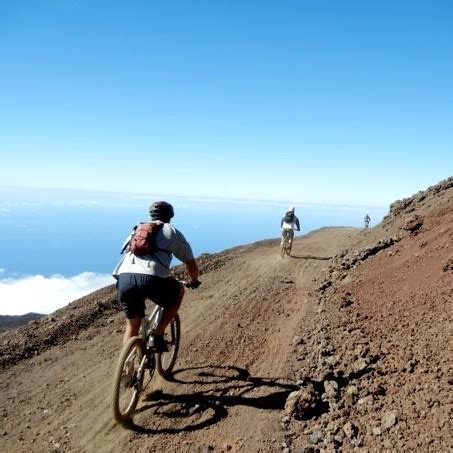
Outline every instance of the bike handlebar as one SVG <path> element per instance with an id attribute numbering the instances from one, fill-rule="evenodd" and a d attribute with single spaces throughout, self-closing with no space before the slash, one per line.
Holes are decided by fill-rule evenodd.
<path id="1" fill-rule="evenodd" d="M 181 281 L 182 284 L 187 288 L 195 289 L 199 287 L 201 284 L 201 282 L 197 280 L 196 281 L 190 282 L 185 281 Z"/>

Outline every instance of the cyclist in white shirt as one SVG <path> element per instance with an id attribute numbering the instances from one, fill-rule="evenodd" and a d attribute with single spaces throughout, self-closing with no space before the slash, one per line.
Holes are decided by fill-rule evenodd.
<path id="1" fill-rule="evenodd" d="M 285 214 L 281 220 L 281 244 L 284 240 L 287 236 L 288 237 L 290 245 L 292 245 L 292 241 L 294 236 L 294 231 L 300 231 L 300 225 L 299 220 L 295 214 L 295 207 L 290 205 Z"/>
<path id="2" fill-rule="evenodd" d="M 123 339 L 124 344 L 133 336 L 138 334 L 142 318 L 145 316 L 145 299 L 148 298 L 164 308 L 163 317 L 154 334 L 154 339 L 156 350 L 164 350 L 165 346 L 163 336 L 166 326 L 172 321 L 180 306 L 184 295 L 184 286 L 177 280 L 170 276 L 170 264 L 173 254 L 185 264 L 191 280 L 189 285 L 193 288 L 199 287 L 197 264 L 189 244 L 181 232 L 174 227 L 170 222 L 174 215 L 173 207 L 165 201 L 159 201 L 152 204 L 149 211 L 152 221 L 161 223 L 162 225 L 155 239 L 156 250 L 152 255 L 136 256 L 127 248 L 133 235 L 130 234 L 123 245 L 124 255 L 113 272 L 113 276 L 117 279 L 117 287 L 120 301 L 126 316 L 126 327 Z"/>

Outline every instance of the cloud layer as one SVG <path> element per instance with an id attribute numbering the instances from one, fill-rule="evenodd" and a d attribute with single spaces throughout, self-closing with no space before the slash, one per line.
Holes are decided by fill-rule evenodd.
<path id="1" fill-rule="evenodd" d="M 84 272 L 71 277 L 64 277 L 60 275 L 55 275 L 48 277 L 40 275 L 29 276 L 21 278 L 0 278 L 0 314 L 17 315 L 33 312 L 48 314 L 68 304 L 69 303 L 98 289 L 113 283 L 114 281 L 111 275 Z"/>

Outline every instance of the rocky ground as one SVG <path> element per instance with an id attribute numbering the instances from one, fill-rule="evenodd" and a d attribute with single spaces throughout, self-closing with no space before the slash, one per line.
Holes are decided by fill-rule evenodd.
<path id="1" fill-rule="evenodd" d="M 173 381 L 154 380 L 149 382 L 131 426 L 128 430 L 113 423 L 110 406 L 113 373 L 120 346 L 123 324 L 113 286 L 102 289 L 48 316 L 0 336 L 1 396 L 0 450 L 5 451 L 314 451 L 386 450 L 449 451 L 453 446 L 451 435 L 451 310 L 453 293 L 453 178 L 427 190 L 393 204 L 382 224 L 372 229 L 326 228 L 296 239 L 291 257 L 280 258 L 277 241 L 271 240 L 200 257 L 203 285 L 196 291 L 188 291 L 181 312 L 183 331 L 181 349 Z M 183 270 L 176 269 L 176 275 L 183 277 Z"/>
<path id="2" fill-rule="evenodd" d="M 385 449 L 427 451 L 449 451 L 453 445 L 451 432 L 452 396 L 452 308 L 453 292 L 452 251 L 453 237 L 453 182 L 449 180 L 411 198 L 395 203 L 382 225 L 367 233 L 370 245 L 357 249 L 355 244 L 334 257 L 319 287 L 312 294 L 312 313 L 303 320 L 301 333 L 294 341 L 299 361 L 297 376 L 300 389 L 290 395 L 286 407 L 286 413 L 281 422 L 287 434 L 286 445 L 307 451 L 364 448 L 374 450 Z"/>

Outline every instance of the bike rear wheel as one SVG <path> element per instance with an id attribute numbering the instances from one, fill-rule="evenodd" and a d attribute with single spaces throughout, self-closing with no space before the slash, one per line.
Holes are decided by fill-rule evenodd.
<path id="1" fill-rule="evenodd" d="M 138 337 L 132 337 L 124 346 L 121 352 L 114 378 L 113 407 L 113 413 L 115 420 L 119 423 L 125 423 L 132 415 L 137 405 L 142 387 L 144 376 L 145 345 L 142 339 Z"/>
<path id="2" fill-rule="evenodd" d="M 179 315 L 177 314 L 172 322 L 167 327 L 164 333 L 164 339 L 167 345 L 167 351 L 156 354 L 156 365 L 158 373 L 165 378 L 169 376 L 172 372 L 177 359 L 177 356 L 179 349 L 181 328 Z"/>

